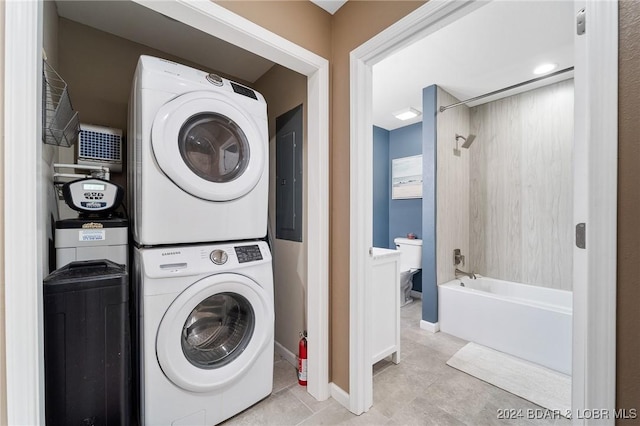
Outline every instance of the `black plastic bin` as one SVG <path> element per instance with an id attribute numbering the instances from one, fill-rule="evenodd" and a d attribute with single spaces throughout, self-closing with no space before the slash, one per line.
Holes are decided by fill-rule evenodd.
<path id="1" fill-rule="evenodd" d="M 131 421 L 131 361 L 128 276 L 124 266 L 105 260 L 73 262 L 53 272 L 44 280 L 45 364 L 45 404 L 47 426 L 68 425 L 96 426 L 109 425 L 129 425 Z"/>

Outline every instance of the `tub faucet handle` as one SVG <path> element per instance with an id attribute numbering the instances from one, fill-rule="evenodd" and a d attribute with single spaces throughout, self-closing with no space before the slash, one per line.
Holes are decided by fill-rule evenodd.
<path id="1" fill-rule="evenodd" d="M 465 256 L 461 254 L 461 250 L 459 249 L 454 249 L 453 254 L 454 260 L 453 258 L 454 264 L 454 266 L 457 266 L 461 264 L 463 267 L 465 264 Z"/>

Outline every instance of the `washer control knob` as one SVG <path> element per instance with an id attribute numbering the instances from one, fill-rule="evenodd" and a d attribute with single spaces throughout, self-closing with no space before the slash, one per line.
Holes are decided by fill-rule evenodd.
<path id="1" fill-rule="evenodd" d="M 221 77 L 215 74 L 208 74 L 206 78 L 209 82 L 217 86 L 221 86 L 223 85 L 223 81 Z"/>
<path id="2" fill-rule="evenodd" d="M 217 265 L 221 265 L 226 263 L 228 259 L 228 255 L 227 254 L 224 250 L 216 249 L 217 250 L 213 250 L 210 254 L 210 258 L 213 263 Z"/>

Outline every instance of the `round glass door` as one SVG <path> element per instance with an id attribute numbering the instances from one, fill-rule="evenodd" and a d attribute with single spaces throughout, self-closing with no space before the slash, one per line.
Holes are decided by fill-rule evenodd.
<path id="1" fill-rule="evenodd" d="M 238 294 L 230 293 L 221 293 L 208 297 L 196 306 L 188 317 L 183 326 L 181 340 L 181 344 L 184 355 L 190 363 L 199 368 L 212 369 L 221 367 L 231 362 L 239 356 L 247 346 L 253 334 L 255 322 L 255 315 L 251 305 L 246 298 Z"/>
<path id="2" fill-rule="evenodd" d="M 203 179 L 212 182 L 224 183 L 232 181 L 241 175 L 246 170 L 250 156 L 250 148 L 246 135 L 234 121 L 222 115 L 214 113 L 202 113 L 189 118 L 182 126 L 178 138 L 180 154 L 190 170 Z"/>
<path id="3" fill-rule="evenodd" d="M 273 350 L 274 316 L 273 296 L 252 279 L 242 275 L 230 273 L 222 273 L 203 278 L 192 284 L 175 298 L 162 317 L 156 335 L 156 356 L 161 369 L 168 379 L 181 388 L 195 392 L 205 392 L 223 388 L 244 375 L 253 364 L 256 358 L 267 350 Z"/>
<path id="4" fill-rule="evenodd" d="M 209 92 L 191 92 L 175 98 L 161 106 L 156 113 L 151 130 L 151 143 L 153 155 L 163 173 L 182 190 L 198 198 L 211 201 L 228 201 L 237 199 L 251 192 L 268 168 L 268 134 L 266 121 L 250 115 L 229 99 L 223 93 Z"/>

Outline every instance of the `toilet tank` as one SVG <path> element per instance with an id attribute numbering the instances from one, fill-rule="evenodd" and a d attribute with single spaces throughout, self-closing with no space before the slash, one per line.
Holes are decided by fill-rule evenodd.
<path id="1" fill-rule="evenodd" d="M 411 239 L 398 237 L 393 240 L 396 246 L 396 250 L 401 252 L 400 266 L 402 272 L 411 269 L 418 269 L 422 268 L 422 239 Z"/>

